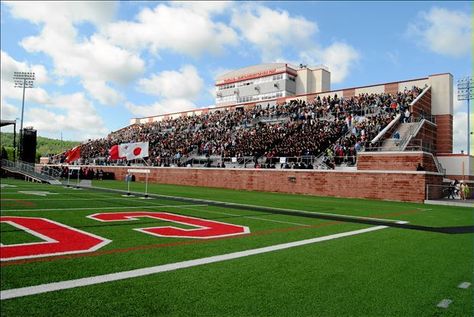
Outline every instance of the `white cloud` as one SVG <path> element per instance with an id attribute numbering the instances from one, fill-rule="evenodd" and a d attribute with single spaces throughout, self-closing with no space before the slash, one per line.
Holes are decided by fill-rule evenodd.
<path id="1" fill-rule="evenodd" d="M 462 149 L 466 154 L 467 150 L 467 101 L 462 101 L 458 100 L 457 95 L 458 91 L 456 83 L 454 84 L 453 91 L 454 100 L 453 101 L 453 149 L 454 153 L 459 153 Z M 470 107 L 471 113 L 471 124 L 470 128 L 472 132 L 474 129 L 473 125 L 474 123 L 474 113 L 472 103 Z M 471 148 L 473 145 L 471 143 Z"/>
<path id="2" fill-rule="evenodd" d="M 35 72 L 35 77 L 34 88 L 27 88 L 25 91 L 25 105 L 32 102 L 41 104 L 49 102 L 50 98 L 47 92 L 43 89 L 38 87 L 39 85 L 50 82 L 46 68 L 42 65 L 34 64 L 34 65 L 24 62 L 20 62 L 11 57 L 8 53 L 2 51 L 1 54 L 1 83 L 0 81 L 2 112 L 2 118 L 10 119 L 11 120 L 22 115 L 19 112 L 23 95 L 21 88 L 15 88 L 13 77 L 14 72 L 21 71 L 31 71 Z M 14 99 L 18 101 L 18 106 L 14 106 L 7 103 L 5 99 Z M 19 110 L 17 112 L 14 108 Z"/>
<path id="3" fill-rule="evenodd" d="M 467 103 L 464 99 L 464 101 L 458 100 L 458 90 L 456 82 L 454 85 L 453 83 L 453 111 L 454 113 L 461 112 L 467 112 Z"/>
<path id="4" fill-rule="evenodd" d="M 192 110 L 198 108 L 196 105 L 187 99 L 172 99 L 168 100 L 164 99 L 151 105 L 135 105 L 131 103 L 126 103 L 126 108 L 134 115 L 138 117 L 144 117 L 153 116 L 170 113 L 179 112 L 187 110 Z"/>
<path id="5" fill-rule="evenodd" d="M 36 64 L 33 65 L 26 62 L 20 62 L 12 58 L 7 52 L 1 51 L 1 77 L 2 81 L 14 82 L 13 79 L 14 72 L 28 72 L 30 71 L 35 73 L 35 84 L 41 84 L 48 83 L 50 80 L 48 76 L 46 68 L 42 65 Z"/>
<path id="6" fill-rule="evenodd" d="M 42 52 L 52 57 L 55 75 L 67 77 L 79 77 L 81 81 L 92 97 L 102 103 L 113 104 L 122 100 L 121 95 L 111 87 L 109 83 L 125 84 L 135 79 L 139 74 L 143 73 L 145 64 L 137 54 L 111 44 L 103 36 L 96 34 L 88 38 L 78 39 L 76 24 L 82 22 L 88 22 L 99 25 L 108 21 L 114 16 L 115 5 L 108 2 L 36 2 L 32 3 L 14 2 L 8 2 L 9 6 L 13 16 L 29 20 L 42 26 L 40 34 L 36 36 L 31 36 L 23 39 L 20 44 L 29 52 Z"/>
<path id="7" fill-rule="evenodd" d="M 221 67 L 217 67 L 217 68 L 210 70 L 210 73 L 214 81 L 216 81 L 217 77 L 221 76 L 222 75 L 235 70 L 235 69 Z"/>
<path id="8" fill-rule="evenodd" d="M 110 21 L 115 14 L 117 7 L 116 3 L 110 1 L 76 2 L 56 2 L 52 1 L 48 2 L 30 1 L 13 1 L 4 3 L 9 7 L 13 17 L 25 19 L 35 24 L 46 23 L 59 25 L 64 24 L 68 25 L 72 22 L 75 23 L 88 21 L 98 25 Z"/>
<path id="9" fill-rule="evenodd" d="M 113 105 L 117 104 L 125 99 L 125 97 L 114 89 L 107 85 L 106 81 L 94 80 L 83 80 L 82 83 L 85 89 L 97 100 L 102 104 L 107 105 Z"/>
<path id="10" fill-rule="evenodd" d="M 229 1 L 176 1 L 170 3 L 171 6 L 178 7 L 182 7 L 187 8 L 202 15 L 222 14 L 223 13 L 234 6 L 234 3 Z"/>
<path id="11" fill-rule="evenodd" d="M 26 89 L 25 96 L 24 126 L 32 126 L 43 134 L 50 132 L 71 132 L 76 140 L 94 137 L 103 137 L 107 131 L 104 127 L 104 122 L 97 112 L 92 102 L 85 97 L 83 93 L 79 93 L 64 95 L 59 94 L 53 96 L 49 95 L 47 91 L 40 87 Z M 31 65 L 27 63 L 17 61 L 2 50 L 1 55 L 1 119 L 12 120 L 21 116 L 21 111 L 22 89 L 18 88 L 14 88 L 14 84 L 12 78 L 14 71 L 34 70 L 36 74 L 36 78 L 35 85 L 49 82 L 48 74 L 44 66 L 40 65 Z M 17 100 L 16 105 L 8 103 L 7 99 Z"/>
<path id="12" fill-rule="evenodd" d="M 315 48 L 301 52 L 300 57 L 304 63 L 311 65 L 323 64 L 328 67 L 331 74 L 331 83 L 338 83 L 343 82 L 350 73 L 351 68 L 360 58 L 358 51 L 348 44 L 340 42 L 336 42 L 325 48 Z"/>
<path id="13" fill-rule="evenodd" d="M 472 18 L 470 13 L 459 11 L 452 11 L 444 8 L 434 7 L 427 12 L 422 10 L 418 15 L 416 22 L 409 24 L 406 33 L 410 37 L 418 44 L 422 45 L 432 51 L 439 54 L 457 57 L 467 54 L 471 51 L 472 39 Z"/>
<path id="14" fill-rule="evenodd" d="M 152 75 L 151 78 L 143 79 L 139 81 L 139 90 L 152 95 L 160 96 L 166 99 L 195 99 L 201 92 L 204 81 L 199 75 L 197 69 L 191 65 L 187 65 L 182 67 L 179 71 L 164 71 L 160 73 Z"/>
<path id="15" fill-rule="evenodd" d="M 304 46 L 310 41 L 313 34 L 318 32 L 318 27 L 316 23 L 309 21 L 302 17 L 291 17 L 287 11 L 279 10 L 273 10 L 263 6 L 251 4 L 244 6 L 243 10 L 234 10 L 231 23 L 234 27 L 238 28 L 244 38 L 256 46 L 262 53 L 262 60 L 266 62 L 272 61 L 280 57 L 283 46 Z"/>
<path id="16" fill-rule="evenodd" d="M 226 45 L 236 45 L 238 39 L 234 30 L 223 23 L 213 21 L 211 16 L 221 12 L 228 4 L 221 3 L 213 9 L 211 3 L 189 3 L 159 4 L 153 9 L 145 8 L 138 14 L 136 22 L 121 21 L 111 24 L 104 28 L 104 33 L 110 38 L 113 43 L 135 50 L 146 48 L 155 53 L 164 50 L 170 50 L 183 54 L 197 56 L 205 52 L 216 53 L 221 53 Z"/>
<path id="17" fill-rule="evenodd" d="M 151 105 L 136 105 L 132 103 L 126 103 L 126 108 L 134 115 L 140 117 L 154 116 L 156 115 L 183 111 L 198 108 L 191 100 L 196 99 L 206 91 L 203 91 L 204 81 L 199 75 L 196 68 L 191 65 L 185 65 L 178 71 L 164 71 L 153 75 L 149 78 L 140 80 L 137 89 L 148 94 L 158 96 L 159 100 Z"/>
<path id="18" fill-rule="evenodd" d="M 43 133 L 62 132 L 67 132 L 73 134 L 73 139 L 80 140 L 102 137 L 108 132 L 101 117 L 98 114 L 92 102 L 85 97 L 83 93 L 74 93 L 76 94 L 63 95 L 52 98 L 51 103 L 46 105 L 48 109 L 45 108 L 35 107 L 25 113 L 25 126 L 32 126 Z"/>
<path id="19" fill-rule="evenodd" d="M 15 119 L 20 117 L 20 109 L 17 107 L 8 103 L 2 98 L 1 101 L 1 106 L 0 111 L 2 120 L 15 120 Z"/>
<path id="20" fill-rule="evenodd" d="M 288 59 L 282 56 L 282 50 L 297 47 L 301 51 L 299 54 L 300 61 L 292 63 L 297 65 L 302 62 L 310 66 L 314 66 L 322 64 L 328 67 L 331 73 L 331 81 L 335 83 L 340 83 L 349 75 L 351 68 L 358 60 L 360 55 L 358 51 L 350 45 L 340 41 L 335 41 L 330 46 L 325 47 L 316 42 L 314 38 L 319 31 L 318 24 L 314 21 L 309 21 L 302 17 L 292 16 L 286 11 L 280 10 L 273 10 L 261 5 L 250 4 L 241 9 L 235 9 L 232 16 L 232 25 L 238 28 L 244 38 L 253 44 L 262 54 L 262 62 L 288 62 Z"/>
<path id="21" fill-rule="evenodd" d="M 90 94 L 94 98 L 105 104 L 112 102 L 112 105 L 122 100 L 118 92 L 111 92 L 112 88 L 106 84 L 109 82 L 121 84 L 126 84 L 135 78 L 144 71 L 144 63 L 138 56 L 116 46 L 112 46 L 100 36 L 92 36 L 90 40 L 86 40 L 81 43 L 76 43 L 73 38 L 64 37 L 60 30 L 47 27 L 45 27 L 41 35 L 27 38 L 22 41 L 23 47 L 30 52 L 43 52 L 52 57 L 56 73 L 61 76 L 70 77 L 79 77 Z"/>
<path id="22" fill-rule="evenodd" d="M 453 153 L 460 153 L 461 150 L 464 150 L 465 153 L 467 149 L 467 112 L 456 112 L 453 117 Z"/>
<path id="23" fill-rule="evenodd" d="M 322 64 L 327 65 L 331 72 L 331 81 L 335 83 L 341 82 L 348 76 L 350 69 L 354 62 L 359 59 L 359 54 L 354 48 L 349 45 L 339 42 L 337 42 L 324 49 L 321 53 L 321 58 Z"/>

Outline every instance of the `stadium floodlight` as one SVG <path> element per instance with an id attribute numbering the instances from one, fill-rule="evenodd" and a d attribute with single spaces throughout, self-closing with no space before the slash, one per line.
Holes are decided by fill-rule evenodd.
<path id="1" fill-rule="evenodd" d="M 22 157 L 23 147 L 23 124 L 24 112 L 25 90 L 27 88 L 33 88 L 33 83 L 35 79 L 35 73 L 33 72 L 14 72 L 13 78 L 14 82 L 15 88 L 23 88 L 22 107 L 21 115 L 20 132 L 19 153 L 19 157 Z"/>
<path id="2" fill-rule="evenodd" d="M 474 83 L 472 77 L 469 76 L 458 80 L 457 86 L 458 90 L 458 101 L 462 101 L 467 100 L 467 153 L 470 157 L 470 140 L 472 132 L 470 130 L 470 100 L 474 98 Z"/>

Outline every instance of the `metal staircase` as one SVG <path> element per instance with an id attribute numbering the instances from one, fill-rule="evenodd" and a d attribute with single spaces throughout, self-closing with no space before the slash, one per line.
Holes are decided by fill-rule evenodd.
<path id="1" fill-rule="evenodd" d="M 397 139 L 392 136 L 391 138 L 388 138 L 383 142 L 381 150 L 384 151 L 403 151 L 413 136 L 414 133 L 417 129 L 421 122 L 415 122 L 413 123 L 400 123 L 397 129 L 399 134 L 399 138 Z"/>
<path id="2" fill-rule="evenodd" d="M 27 179 L 34 181 L 41 182 L 58 185 L 62 184 L 59 180 L 59 171 L 51 169 L 47 166 L 35 168 L 35 164 L 28 163 L 20 161 L 14 162 L 8 160 L 2 159 L 1 162 L 1 168 L 12 173 L 23 175 Z"/>

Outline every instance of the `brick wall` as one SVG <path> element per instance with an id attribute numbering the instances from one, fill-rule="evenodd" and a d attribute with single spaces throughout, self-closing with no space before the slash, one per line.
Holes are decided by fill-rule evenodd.
<path id="1" fill-rule="evenodd" d="M 449 114 L 444 115 L 437 115 L 435 116 L 437 127 L 437 140 L 436 149 L 438 154 L 445 153 L 452 153 L 453 147 L 453 116 Z"/>
<path id="2" fill-rule="evenodd" d="M 357 168 L 359 171 L 364 170 L 377 170 L 400 171 L 415 171 L 419 162 L 424 166 L 426 171 L 437 172 L 437 168 L 432 155 L 421 152 L 412 152 L 414 153 L 407 152 L 398 154 L 393 152 L 389 153 L 374 153 L 366 152 L 358 155 L 357 164 Z"/>
<path id="3" fill-rule="evenodd" d="M 241 169 L 195 168 L 175 168 L 153 167 L 149 176 L 149 181 L 153 183 L 170 184 L 259 191 L 304 194 L 323 196 L 344 197 L 404 201 L 420 202 L 424 201 L 427 182 L 441 184 L 442 176 L 424 172 L 409 171 L 405 172 L 375 171 L 319 171 L 289 170 Z M 101 167 L 105 171 L 114 172 L 117 179 L 123 179 L 128 167 Z M 144 174 L 135 174 L 137 181 L 144 181 Z"/>
<path id="4" fill-rule="evenodd" d="M 437 130 L 436 125 L 428 121 L 426 121 L 420 129 L 418 133 L 410 142 L 407 147 L 407 149 L 411 149 L 417 146 L 423 146 L 430 147 L 435 153 L 437 148 Z"/>
<path id="5" fill-rule="evenodd" d="M 399 90 L 399 84 L 397 81 L 396 83 L 392 83 L 386 84 L 384 86 L 385 93 L 397 94 Z"/>
<path id="6" fill-rule="evenodd" d="M 416 118 L 420 117 L 420 114 L 423 112 L 425 116 L 427 116 L 431 115 L 431 87 L 412 107 L 410 110 L 413 116 Z"/>
<path id="7" fill-rule="evenodd" d="M 351 88 L 353 89 L 344 89 L 342 95 L 345 98 L 350 98 L 355 96 L 355 88 Z"/>

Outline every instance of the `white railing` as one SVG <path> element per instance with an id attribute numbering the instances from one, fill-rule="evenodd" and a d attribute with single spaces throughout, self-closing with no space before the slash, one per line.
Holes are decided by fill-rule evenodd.
<path id="1" fill-rule="evenodd" d="M 411 107 L 417 103 L 415 102 L 418 102 L 431 87 L 432 86 L 428 86 L 417 96 L 418 97 L 414 99 L 409 105 Z"/>
<path id="2" fill-rule="evenodd" d="M 11 171 L 11 172 L 15 172 L 37 180 L 47 182 L 51 184 L 61 184 L 58 179 L 48 173 L 44 173 L 40 168 L 40 171 L 37 171 L 35 164 L 20 161 L 14 162 L 3 159 L 1 162 L 2 166 Z M 50 171 L 51 169 L 48 167 Z"/>
<path id="3" fill-rule="evenodd" d="M 374 137 L 370 143 L 373 144 L 377 143 L 395 124 L 399 122 L 401 114 L 399 114 L 383 129 L 382 129 L 376 137 Z"/>

